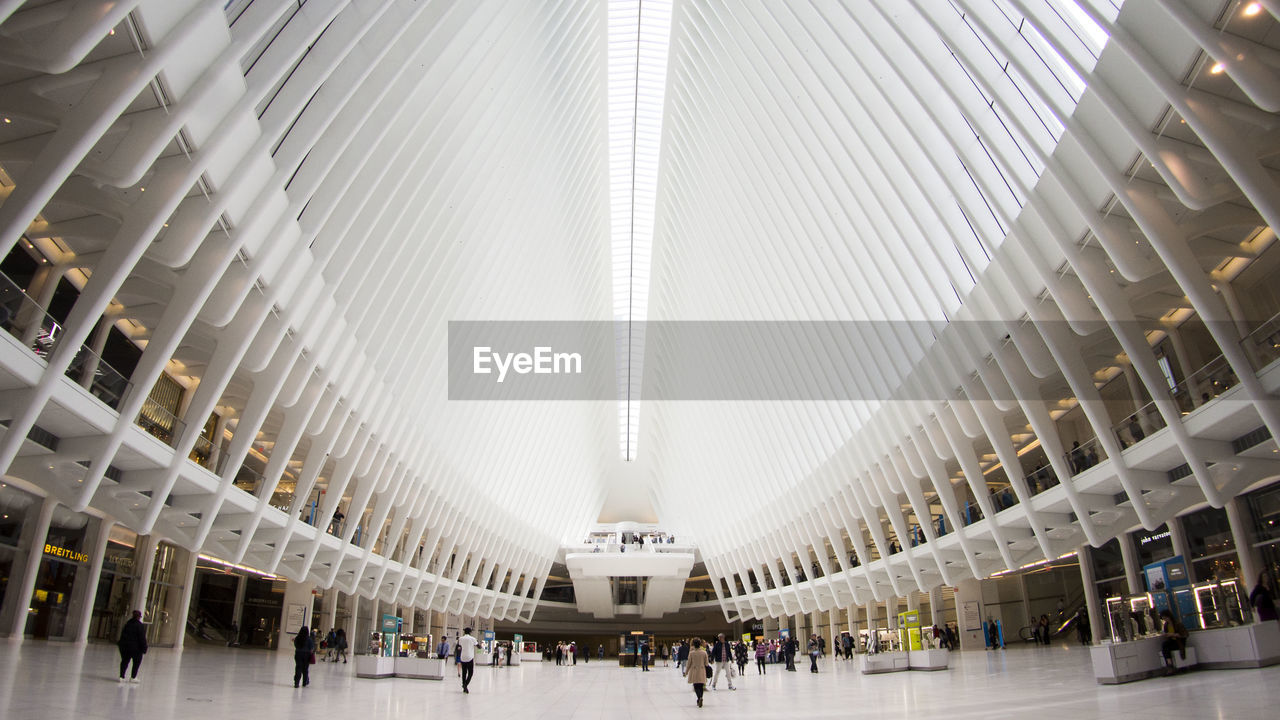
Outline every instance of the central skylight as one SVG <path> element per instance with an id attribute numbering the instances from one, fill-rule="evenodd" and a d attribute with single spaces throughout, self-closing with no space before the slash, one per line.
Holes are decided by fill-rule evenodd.
<path id="1" fill-rule="evenodd" d="M 612 265 L 620 455 L 627 462 L 636 457 L 640 408 L 639 400 L 644 350 L 644 324 L 647 312 L 654 215 L 671 18 L 671 0 L 609 0 L 609 128 Z"/>

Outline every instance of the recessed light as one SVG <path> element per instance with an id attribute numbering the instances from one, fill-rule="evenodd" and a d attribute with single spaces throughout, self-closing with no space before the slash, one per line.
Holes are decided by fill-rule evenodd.
<path id="1" fill-rule="evenodd" d="M 141 192 L 145 192 L 146 187 L 140 187 L 139 190 Z"/>
<path id="2" fill-rule="evenodd" d="M 4 124 L 11 124 L 11 118 L 7 117 L 3 118 L 3 120 Z"/>
<path id="3" fill-rule="evenodd" d="M 1258 15 L 1261 11 L 1261 4 L 1258 2 L 1250 2 L 1243 8 L 1242 14 L 1250 17 Z"/>
<path id="4" fill-rule="evenodd" d="M 1210 70 L 1210 74 L 1221 74 L 1225 69 L 1222 63 L 1215 63 Z"/>

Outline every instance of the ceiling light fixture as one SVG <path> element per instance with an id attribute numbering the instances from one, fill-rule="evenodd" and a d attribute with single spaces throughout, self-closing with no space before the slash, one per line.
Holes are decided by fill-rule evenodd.
<path id="1" fill-rule="evenodd" d="M 1215 63 L 1210 69 L 1209 73 L 1215 75 L 1220 74 L 1225 70 L 1223 63 Z"/>
<path id="2" fill-rule="evenodd" d="M 1250 17 L 1258 15 L 1261 11 L 1261 4 L 1258 2 L 1251 2 L 1246 4 L 1242 12 L 1243 15 Z"/>

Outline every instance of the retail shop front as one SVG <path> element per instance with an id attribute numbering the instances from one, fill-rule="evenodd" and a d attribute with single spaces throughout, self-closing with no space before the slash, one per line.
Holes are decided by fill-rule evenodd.
<path id="1" fill-rule="evenodd" d="M 191 554 L 177 546 L 134 533 L 102 517 L 74 511 L 15 482 L 0 483 L 0 634 L 42 640 L 67 641 L 114 641 L 133 609 L 142 609 L 150 643 L 163 646 L 180 644 Z"/>

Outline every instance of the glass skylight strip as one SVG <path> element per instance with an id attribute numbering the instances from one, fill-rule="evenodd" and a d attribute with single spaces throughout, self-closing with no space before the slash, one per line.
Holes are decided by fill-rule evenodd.
<path id="1" fill-rule="evenodd" d="M 640 384 L 644 348 L 642 326 L 647 317 L 650 262 L 671 18 L 671 0 L 609 0 L 609 52 L 608 87 L 612 265 L 613 269 L 613 303 L 616 334 L 620 454 L 625 461 L 635 458 L 638 435 Z"/>

